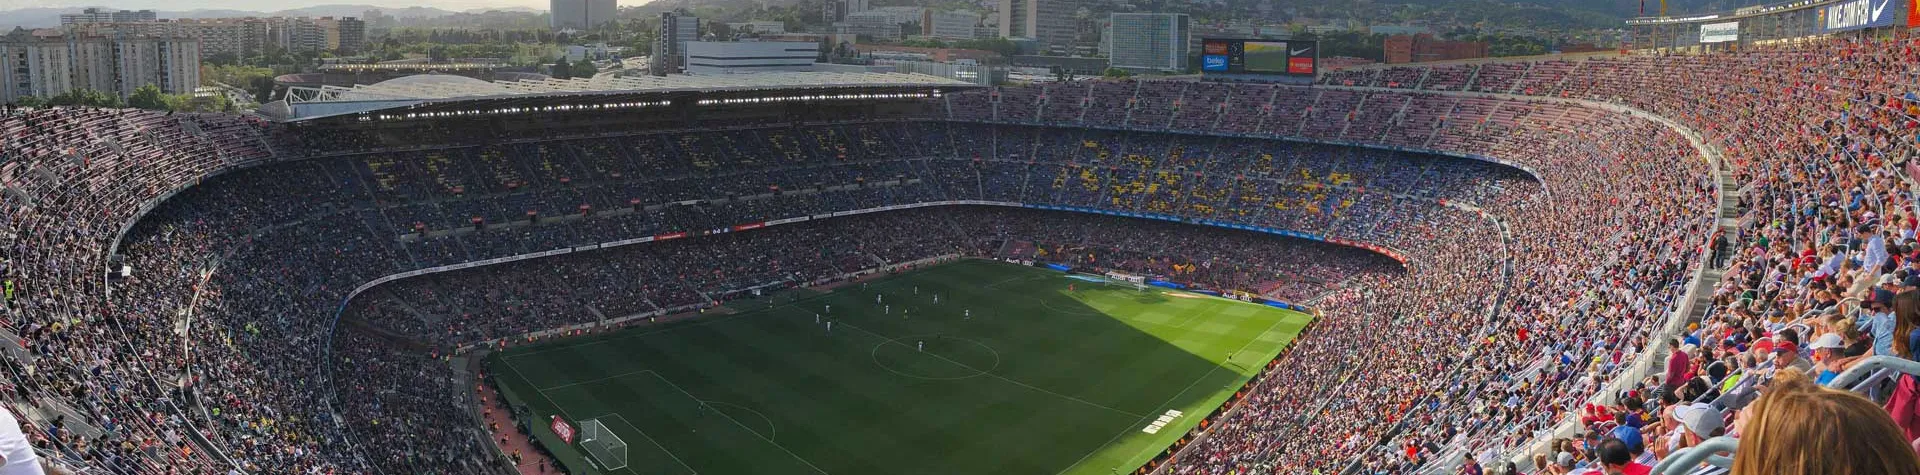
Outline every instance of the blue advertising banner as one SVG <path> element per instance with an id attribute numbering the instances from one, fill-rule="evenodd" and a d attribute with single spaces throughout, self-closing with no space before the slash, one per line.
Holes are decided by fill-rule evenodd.
<path id="1" fill-rule="evenodd" d="M 1818 30 L 1825 33 L 1890 26 L 1904 23 L 1907 17 L 1907 1 L 1884 0 L 1849 0 L 1820 8 L 1816 18 Z"/>
<path id="2" fill-rule="evenodd" d="M 1228 61 L 1228 56 L 1224 55 L 1204 55 L 1202 58 L 1202 70 L 1210 72 L 1225 72 L 1229 70 Z"/>

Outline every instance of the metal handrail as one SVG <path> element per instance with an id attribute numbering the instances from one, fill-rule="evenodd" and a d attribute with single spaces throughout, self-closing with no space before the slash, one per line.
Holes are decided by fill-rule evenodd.
<path id="1" fill-rule="evenodd" d="M 1896 356 L 1880 355 L 1867 358 L 1841 373 L 1828 383 L 1827 387 L 1860 392 L 1882 381 L 1900 374 L 1913 375 L 1920 375 L 1920 363 Z"/>
<path id="2" fill-rule="evenodd" d="M 1828 383 L 1826 387 L 1861 393 L 1869 390 L 1883 382 L 1901 375 L 1920 375 L 1920 363 L 1895 356 L 1882 355 L 1868 358 L 1841 373 Z M 1737 449 L 1738 439 L 1724 436 L 1711 439 L 1695 447 L 1676 452 L 1655 466 L 1652 473 L 1663 475 L 1683 475 L 1702 463 L 1724 468 L 1731 468 L 1731 458 L 1714 454 L 1721 452 L 1733 453 Z M 1742 385 L 1751 384 L 1744 379 Z"/>
<path id="3" fill-rule="evenodd" d="M 1722 436 L 1707 440 L 1694 447 L 1679 450 L 1660 462 L 1652 469 L 1652 473 L 1662 475 L 1684 475 L 1702 463 L 1724 468 L 1732 468 L 1732 458 L 1715 455 L 1720 452 L 1732 453 L 1737 449 L 1738 439 L 1726 436 Z"/>

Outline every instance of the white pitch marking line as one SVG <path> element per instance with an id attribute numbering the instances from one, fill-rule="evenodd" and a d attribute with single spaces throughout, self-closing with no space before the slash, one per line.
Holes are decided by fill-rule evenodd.
<path id="1" fill-rule="evenodd" d="M 824 475 L 831 475 L 806 459 L 768 438 L 761 435 L 723 411 L 716 410 L 717 413 L 743 429 L 751 433 L 807 465 L 815 471 Z M 646 371 L 655 377 L 668 384 L 694 400 L 706 405 L 706 401 L 694 395 L 664 376 L 652 371 Z"/>
<path id="2" fill-rule="evenodd" d="M 1126 415 L 1138 417 L 1144 417 L 1144 415 L 1107 406 L 1048 390 L 992 373 L 980 370 L 971 366 L 934 354 L 928 354 L 933 357 L 961 367 L 976 371 L 991 377 L 1033 390 L 1080 403 L 1086 405 Z M 852 324 L 843 322 L 842 325 L 884 339 L 888 339 L 888 342 L 905 346 L 902 342 L 871 331 Z"/>
<path id="3" fill-rule="evenodd" d="M 1145 421 L 1153 415 L 1145 415 L 1107 441 L 1086 454 L 1074 463 L 1056 474 L 1065 473 L 1078 466 L 1094 454 L 1109 446 L 1116 440 L 1132 432 L 1133 428 L 1139 426 L 1141 421 Z M 1164 408 L 1176 399 L 1213 374 L 1221 367 L 1217 365 L 1206 373 L 1196 379 L 1180 392 L 1161 404 L 1159 408 Z M 1234 352 L 1239 353 L 1263 336 L 1270 332 L 1281 323 L 1289 319 L 1283 318 L 1278 318 L 1268 328 Z"/>

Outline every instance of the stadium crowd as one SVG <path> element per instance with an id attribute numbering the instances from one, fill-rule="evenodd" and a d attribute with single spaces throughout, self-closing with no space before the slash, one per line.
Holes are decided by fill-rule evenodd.
<path id="1" fill-rule="evenodd" d="M 803 282 L 866 265 L 934 253 L 929 244 L 863 232 L 838 254 L 807 246 L 771 247 L 747 233 L 633 248 L 651 258 L 710 264 L 713 254 L 734 256 L 725 267 L 641 266 L 642 260 L 580 274 L 504 273 L 480 289 L 403 280 L 395 289 L 421 288 L 429 298 L 388 301 L 398 290 L 377 288 L 352 310 L 367 314 L 328 341 L 335 309 L 356 284 L 397 272 L 571 246 L 826 212 L 948 199 L 986 199 L 1095 205 L 1121 199 L 1171 216 L 1228 205 L 1229 195 L 1274 207 L 1262 219 L 1318 234 L 1408 231 L 1428 216 L 1449 214 L 1433 197 L 1486 195 L 1528 183 L 1523 173 L 1497 165 L 1440 157 L 1230 138 L 1193 139 L 1175 135 L 1029 134 L 1025 127 L 924 123 L 774 129 L 542 142 L 502 151 L 489 146 L 311 158 L 206 176 L 268 158 L 272 131 L 251 121 L 222 127 L 178 125 L 181 120 L 222 120 L 113 111 L 160 123 L 136 138 L 95 143 L 102 158 L 163 133 L 216 150 L 182 158 L 194 171 L 142 177 L 112 203 L 138 203 L 182 190 L 127 230 L 119 253 L 108 259 L 104 248 L 128 220 L 94 222 L 137 210 L 81 211 L 31 223 L 9 222 L 8 276 L 18 282 L 8 319 L 38 358 L 21 364 L 36 379 L 16 381 L 30 393 L 72 395 L 74 385 L 97 385 L 73 419 L 95 427 L 124 453 L 112 463 L 196 467 L 187 471 L 214 471 L 229 460 L 244 470 L 278 472 L 323 470 L 452 473 L 476 470 L 492 458 L 478 433 L 450 417 L 463 408 L 442 361 L 447 346 L 608 315 L 717 300 L 771 281 Z M 1135 251 L 1150 235 L 1047 233 L 1030 226 L 1013 230 L 1035 249 L 1089 251 L 1088 262 L 1224 287 L 1246 286 L 1284 296 L 1324 291 L 1340 277 L 1391 266 L 1381 256 L 1349 250 L 1336 251 L 1310 273 L 1283 272 L 1287 251 L 1236 249 L 1270 241 L 1242 237 L 1213 246 L 1171 244 L 1193 233 L 1170 229 L 1153 240 L 1189 253 L 1153 255 Z M 40 181 L 98 174 L 106 159 L 50 153 L 9 157 L 7 204 L 31 214 L 55 209 L 26 201 L 77 199 L 78 188 L 32 189 Z M 557 298 L 604 284 L 612 272 L 662 284 L 621 289 L 584 314 Z M 1407 216 L 1386 226 L 1343 213 L 1369 183 L 1395 193 L 1374 198 Z M 1081 159 L 1084 181 L 1127 176 L 1127 189 L 1072 188 L 1060 174 Z M 988 156 L 1018 140 L 1055 153 L 1042 164 Z M 102 439 L 66 442 L 81 431 L 43 431 L 50 444 L 100 446 Z M 1225 181 L 1239 162 L 1256 156 L 1271 169 Z M 100 322 L 64 316 L 95 304 L 114 317 Z M 69 462 L 96 466 L 104 456 L 76 451 Z M 1229 253 L 1266 257 L 1273 262 L 1226 262 Z M 59 297 L 101 299 L 106 303 L 60 306 Z M 1186 196 L 1178 179 L 1212 187 Z M 110 268 L 126 267 L 108 279 L 81 268 Z M 1380 172 L 1394 169 L 1421 169 L 1414 179 Z M 96 355 L 87 359 L 46 358 L 58 352 Z M 39 366 L 94 361 L 57 372 Z M 90 143 L 75 136 L 49 151 Z M 120 421 L 139 421 L 145 431 L 126 431 Z M 659 148 L 692 152 L 671 160 Z M 1280 173 L 1295 160 L 1314 166 Z M 1316 160 L 1335 157 L 1352 172 Z M 105 385 L 124 377 L 141 385 Z M 166 168 L 118 170 L 154 174 Z M 900 137 L 940 137 L 923 143 Z"/>
<path id="2" fill-rule="evenodd" d="M 1567 403 L 1529 416 L 1542 422 L 1499 439 L 1463 444 L 1483 464 L 1497 466 L 1491 455 L 1529 449 L 1517 445 L 1561 420 L 1574 419 L 1587 440 L 1562 440 L 1534 454 L 1533 468 L 1557 474 L 1600 465 L 1602 437 L 1620 437 L 1640 462 L 1647 464 L 1715 435 L 1748 433 L 1742 421 L 1757 418 L 1748 407 L 1758 387 L 1794 367 L 1820 383 L 1874 354 L 1912 360 L 1912 316 L 1899 302 L 1920 302 L 1916 294 L 1915 216 L 1910 205 L 1919 110 L 1908 83 L 1914 73 L 1904 66 L 1918 55 L 1912 37 L 1894 36 L 1831 39 L 1709 55 L 1649 56 L 1528 63 L 1483 67 L 1472 90 L 1607 102 L 1631 106 L 1678 121 L 1702 134 L 1706 142 L 1724 153 L 1733 186 L 1741 188 L 1735 225 L 1715 240 L 1728 248 L 1714 258 L 1727 272 L 1712 291 L 1708 314 L 1671 339 L 1663 371 L 1642 381 L 1629 381 L 1606 407 Z M 1325 77 L 1324 83 L 1420 90 L 1445 88 L 1388 80 L 1423 68 L 1357 71 Z M 1904 430 L 1897 444 L 1920 438 L 1907 394 L 1882 387 L 1867 391 Z M 1409 456 L 1385 458 L 1390 465 L 1437 453 L 1441 444 L 1421 445 L 1428 439 L 1390 448 Z M 1881 421 L 1855 419 L 1864 429 Z"/>
<path id="3" fill-rule="evenodd" d="M 1843 39 L 1714 55 L 1568 61 L 1416 74 L 1393 68 L 1327 76 L 1326 82 L 1394 89 L 1361 90 L 1164 81 L 1108 81 L 1013 87 L 942 97 L 934 120 L 625 135 L 335 154 L 378 147 L 379 139 L 344 131 L 285 131 L 241 117 L 77 109 L 33 110 L 0 117 L 1 272 L 8 282 L 6 325 L 24 348 L 5 354 L 10 406 L 25 413 L 45 457 L 121 473 L 218 472 L 234 464 L 250 472 L 464 473 L 484 470 L 496 456 L 455 395 L 465 388 L 439 358 L 451 346 L 613 316 L 710 303 L 759 286 L 815 282 L 859 268 L 941 254 L 994 255 L 1011 252 L 1318 300 L 1325 316 L 1237 408 L 1169 467 L 1175 473 L 1405 472 L 1457 453 L 1491 466 L 1566 420 L 1578 419 L 1594 440 L 1554 444 L 1533 468 L 1581 467 L 1612 459 L 1603 433 L 1654 459 L 1714 433 L 1739 433 L 1766 405 L 1700 416 L 1682 402 L 1727 393 L 1796 366 L 1817 379 L 1868 353 L 1913 358 L 1905 329 L 1920 318 L 1920 262 L 1908 190 L 1919 106 L 1899 85 L 1916 53 L 1910 40 Z M 1715 173 L 1684 136 L 1653 122 L 1554 98 L 1622 103 L 1675 120 L 1703 134 L 1744 192 L 1712 313 L 1683 335 L 1656 334 L 1706 255 L 1715 231 Z M 942 200 L 980 200 L 1138 213 L 1196 222 L 1279 229 L 1380 246 L 1407 259 L 1399 272 L 1377 255 L 1140 220 L 981 207 L 915 209 L 750 229 L 770 220 Z M 398 272 L 633 238 L 683 237 L 688 238 L 399 281 L 340 306 L 357 285 Z M 1629 383 L 1619 406 L 1586 405 L 1647 348 L 1672 337 L 1680 348 L 1658 377 Z M 1257 136 L 1374 144 L 1480 157 L 1503 162 L 1267 140 Z M 1542 97 L 1469 97 L 1439 94 L 1451 90 L 1494 91 Z M 184 190 L 142 218 L 141 204 Z M 334 333 L 335 313 L 345 310 L 351 329 Z"/>
<path id="4" fill-rule="evenodd" d="M 1373 241 L 1409 251 L 1410 276 L 1335 292 L 1321 321 L 1330 329 L 1383 325 L 1400 329 L 1389 341 L 1326 341 L 1328 351 L 1354 344 L 1334 359 L 1289 357 L 1274 374 L 1288 384 L 1264 384 L 1239 417 L 1230 419 L 1174 466 L 1177 473 L 1226 473 L 1265 470 L 1293 473 L 1339 470 L 1358 462 L 1380 471 L 1406 471 L 1422 460 L 1385 456 L 1382 440 L 1404 426 L 1403 443 L 1438 448 L 1470 439 L 1473 445 L 1521 443 L 1557 421 L 1559 412 L 1591 396 L 1646 346 L 1652 327 L 1678 299 L 1710 232 L 1713 183 L 1705 162 L 1680 135 L 1651 122 L 1558 103 L 1471 98 L 1412 93 L 1254 87 L 1150 80 L 1134 88 L 1185 97 L 1225 97 L 1226 108 L 1185 106 L 1178 113 L 1220 114 L 1174 121 L 1212 124 L 1216 128 L 1335 141 L 1356 141 L 1427 148 L 1503 159 L 1539 174 L 1544 183 L 1517 181 L 1463 195 L 1500 219 L 1499 231 L 1472 232 L 1486 223 L 1462 218 L 1415 234 L 1381 235 L 1378 227 L 1419 221 L 1388 214 L 1334 222 L 1308 212 L 1260 216 L 1263 209 L 1237 202 L 1235 219 L 1296 229 L 1355 229 L 1374 219 Z M 1266 115 L 1222 115 L 1244 91 L 1254 101 L 1266 100 Z M 1023 122 L 1029 119 L 999 115 L 987 94 L 988 105 L 953 109 L 991 115 L 966 119 Z M 1297 381 L 1288 376 L 1292 362 L 1335 369 L 1337 378 L 1314 372 Z M 1368 210 L 1402 207 L 1404 199 L 1380 204 L 1363 195 L 1338 203 Z M 1297 411 L 1337 390 L 1343 395 L 1312 411 Z M 1086 91 L 1099 103 L 1104 92 L 1127 89 L 1094 85 Z M 1068 195 L 1055 201 L 1074 204 L 1098 202 Z M 1054 103 L 1044 101 L 1036 114 L 1046 116 Z M 1631 185 L 1604 177 L 1637 176 Z M 1368 167 L 1346 167 L 1364 177 Z"/>

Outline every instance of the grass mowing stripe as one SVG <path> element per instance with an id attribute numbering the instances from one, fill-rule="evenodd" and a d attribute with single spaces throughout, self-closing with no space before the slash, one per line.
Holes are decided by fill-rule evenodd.
<path id="1" fill-rule="evenodd" d="M 632 429 L 665 454 L 693 475 L 698 475 L 698 471 L 688 465 L 670 450 L 667 449 L 643 430 L 629 421 L 622 415 L 618 411 L 610 414 L 611 417 L 620 419 L 623 424 Z M 633 471 L 633 467 L 630 464 L 625 470 L 631 473 L 638 473 Z M 603 416 L 595 419 L 602 419 L 609 416 Z"/>
<path id="2" fill-rule="evenodd" d="M 988 261 L 962 261 L 841 287 L 829 293 L 792 301 L 786 292 L 736 304 L 742 313 L 509 349 L 494 359 L 512 359 L 513 370 L 497 370 L 503 384 L 543 394 L 537 398 L 512 397 L 533 410 L 526 422 L 546 441 L 546 415 L 618 413 L 627 425 L 614 430 L 635 439 L 631 471 L 721 475 L 753 473 L 894 473 L 922 475 L 1002 473 L 1095 475 L 1137 467 L 1134 455 L 1162 449 L 1186 431 L 1178 426 L 1218 406 L 1251 369 L 1222 367 L 1227 353 L 1279 351 L 1273 332 L 1298 330 L 1297 316 L 1214 298 L 1172 298 L 1168 292 L 1071 280 L 1055 271 Z M 1157 434 L 1135 432 L 1167 406 L 1192 414 Z M 554 447 L 570 465 L 582 463 L 572 447 Z M 925 380 L 917 376 L 969 376 L 959 380 Z"/>
<path id="3" fill-rule="evenodd" d="M 568 388 L 585 384 L 589 384 L 648 372 L 651 370 L 636 370 L 604 377 L 563 384 L 545 388 L 537 388 L 538 391 L 543 392 Z"/>
<path id="4" fill-rule="evenodd" d="M 714 411 L 735 424 L 760 438 L 768 443 L 792 456 L 796 459 L 824 475 L 831 475 L 811 462 L 772 440 L 760 434 L 723 411 L 715 410 Z M 704 405 L 706 402 L 691 394 L 669 379 L 655 372 L 647 371 L 652 375 L 689 397 L 699 401 Z"/>
<path id="5" fill-rule="evenodd" d="M 563 406 L 561 406 L 556 402 L 542 390 L 535 388 L 535 391 L 548 401 L 548 403 L 559 410 L 562 415 L 566 415 L 570 420 L 574 419 L 567 412 Z M 523 374 L 518 367 L 508 362 L 507 366 L 523 380 L 532 381 Z"/>
<path id="6" fill-rule="evenodd" d="M 1111 407 L 1088 401 L 1072 396 L 1052 391 L 998 375 L 934 354 L 929 354 L 934 358 L 942 360 L 954 365 L 978 371 L 984 376 L 990 377 L 1004 381 L 1039 392 L 1070 400 L 1090 406 L 1126 415 L 1138 417 L 1144 417 L 1144 415 Z M 872 332 L 851 324 L 842 325 L 888 340 L 882 344 L 896 344 L 906 346 L 895 338 L 889 338 L 884 335 Z"/>
<path id="7" fill-rule="evenodd" d="M 1187 386 L 1161 404 L 1156 410 L 1165 410 L 1176 400 L 1190 391 L 1201 382 L 1206 380 L 1222 367 L 1216 366 L 1215 368 L 1195 379 Z M 1109 439 L 1099 447 L 1084 455 L 1072 465 L 1056 473 L 1066 473 L 1101 451 L 1118 439 L 1132 432 L 1122 431 Z M 1285 318 L 1277 319 L 1262 332 L 1256 335 L 1234 352 L 1236 356 L 1252 344 L 1259 341 L 1265 334 L 1289 319 Z M 1157 414 L 1150 414 L 1140 418 L 1131 427 L 1138 427 L 1142 422 L 1158 416 Z"/>

